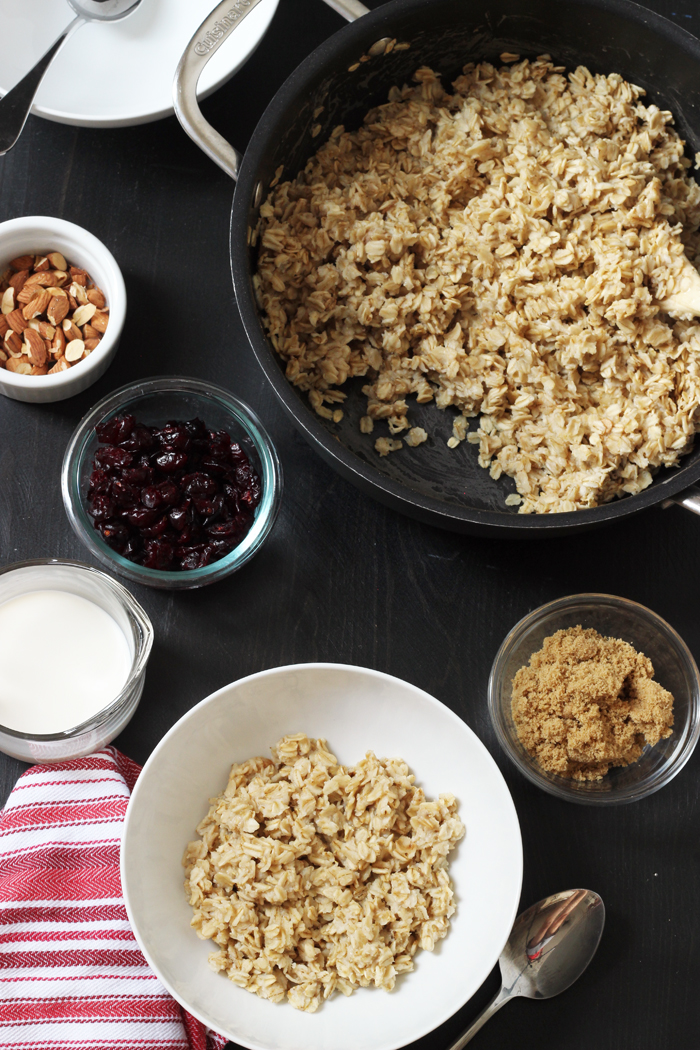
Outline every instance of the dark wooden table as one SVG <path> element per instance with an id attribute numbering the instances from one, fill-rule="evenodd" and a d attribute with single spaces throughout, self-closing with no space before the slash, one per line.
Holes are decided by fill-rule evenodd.
<path id="1" fill-rule="evenodd" d="M 573 989 L 546 1004 L 519 1000 L 497 1015 L 476 1039 L 479 1050 L 666 1050 L 693 1050 L 700 1042 L 700 750 L 673 783 L 647 800 L 608 811 L 565 804 L 546 795 L 517 775 L 497 744 L 486 709 L 486 685 L 492 660 L 505 633 L 524 614 L 545 601 L 584 590 L 606 591 L 642 602 L 670 621 L 700 659 L 700 520 L 680 509 L 653 510 L 606 529 L 556 541 L 522 543 L 463 538 L 403 518 L 363 496 L 320 461 L 284 417 L 252 357 L 235 306 L 229 274 L 227 233 L 232 184 L 185 136 L 175 119 L 114 131 L 79 129 L 30 118 L 19 145 L 0 162 L 0 219 L 50 213 L 91 229 L 115 254 L 125 274 L 130 306 L 119 353 L 105 377 L 83 394 L 62 403 L 34 406 L 0 398 L 0 559 L 3 564 L 44 555 L 90 560 L 68 526 L 59 492 L 59 472 L 66 441 L 87 408 L 110 391 L 135 378 L 165 373 L 190 374 L 220 382 L 254 406 L 268 426 L 282 457 L 287 485 L 279 521 L 262 552 L 238 574 L 211 588 L 179 595 L 131 586 L 155 623 L 156 639 L 143 698 L 132 722 L 115 744 L 142 763 L 168 728 L 204 695 L 243 675 L 290 662 L 329 660 L 365 665 L 400 676 L 432 693 L 463 717 L 490 749 L 512 791 L 522 827 L 525 858 L 523 907 L 556 890 L 585 885 L 602 893 L 608 922 L 596 961 Z M 208 118 L 236 146 L 243 147 L 271 95 L 308 52 L 343 24 L 320 0 L 282 0 L 269 33 L 245 68 L 203 106 Z M 495 970 L 474 998 L 451 1020 L 413 1046 L 415 1050 L 444 1050 L 493 995 L 498 983 Z M 698 0 L 648 0 L 649 5 L 700 34 Z M 0 787 L 5 799 L 24 765 L 0 754 Z"/>

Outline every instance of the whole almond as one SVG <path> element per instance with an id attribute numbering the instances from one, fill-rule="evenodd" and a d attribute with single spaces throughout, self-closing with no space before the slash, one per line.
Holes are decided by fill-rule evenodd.
<path id="1" fill-rule="evenodd" d="M 5 351 L 14 357 L 19 357 L 22 352 L 22 342 L 18 334 L 11 330 L 9 330 L 5 335 L 3 344 Z"/>
<path id="2" fill-rule="evenodd" d="M 4 351 L 0 349 L 0 363 L 3 363 L 8 360 L 8 356 Z"/>
<path id="3" fill-rule="evenodd" d="M 56 362 L 49 370 L 48 374 L 54 374 L 68 369 L 69 365 L 64 356 L 61 356 Z"/>
<path id="4" fill-rule="evenodd" d="M 25 284 L 27 286 L 35 285 L 43 287 L 47 287 L 56 284 L 62 283 L 56 279 L 57 275 L 56 271 L 47 271 L 36 272 L 27 278 Z"/>
<path id="5" fill-rule="evenodd" d="M 34 331 L 39 332 L 40 326 L 40 322 L 35 319 L 30 319 L 27 323 L 27 327 L 33 329 Z"/>
<path id="6" fill-rule="evenodd" d="M 68 289 L 69 294 L 80 304 L 86 304 L 88 301 L 86 288 L 74 282 L 72 282 Z"/>
<path id="7" fill-rule="evenodd" d="M 5 314 L 0 314 L 0 337 L 4 337 L 9 327 Z"/>
<path id="8" fill-rule="evenodd" d="M 5 291 L 0 302 L 0 309 L 3 315 L 7 315 L 15 309 L 14 300 L 14 289 L 11 285 Z"/>
<path id="9" fill-rule="evenodd" d="M 46 257 L 37 256 L 34 263 L 34 268 L 35 272 L 39 272 L 47 270 L 50 268 L 50 264 L 48 258 Z"/>
<path id="10" fill-rule="evenodd" d="M 24 255 L 11 260 L 10 265 L 14 271 L 28 270 L 26 271 L 32 270 L 34 263 L 34 257 L 31 255 Z"/>
<path id="11" fill-rule="evenodd" d="M 26 305 L 38 294 L 39 286 L 31 285 L 22 288 L 16 296 L 16 300 L 18 304 Z"/>
<path id="12" fill-rule="evenodd" d="M 63 321 L 62 326 L 67 342 L 75 340 L 82 340 L 82 334 L 80 330 L 72 321 L 73 320 L 67 318 L 67 319 Z"/>
<path id="13" fill-rule="evenodd" d="M 85 350 L 85 342 L 81 339 L 74 339 L 66 345 L 65 354 L 65 359 L 71 363 L 79 360 L 84 356 Z"/>
<path id="14" fill-rule="evenodd" d="M 99 346 L 100 340 L 99 338 L 85 338 L 85 348 L 86 354 L 90 353 L 94 350 Z"/>
<path id="15" fill-rule="evenodd" d="M 59 356 L 64 354 L 66 343 L 65 335 L 63 331 L 59 326 L 55 330 L 55 335 L 52 341 L 52 346 L 51 350 L 52 354 Z"/>
<path id="16" fill-rule="evenodd" d="M 15 289 L 15 292 L 20 292 L 28 279 L 30 273 L 26 270 L 19 271 L 21 272 L 16 273 L 9 279 L 8 284 Z"/>
<path id="17" fill-rule="evenodd" d="M 101 338 L 100 333 L 88 323 L 89 324 L 84 325 L 82 329 L 83 339 L 97 339 Z"/>
<path id="18" fill-rule="evenodd" d="M 39 331 L 42 337 L 50 342 L 54 339 L 56 330 L 55 327 L 48 323 L 42 321 L 39 325 Z"/>
<path id="19" fill-rule="evenodd" d="M 10 357 L 4 366 L 8 371 L 20 374 L 29 375 L 32 371 L 32 366 L 27 360 L 20 360 Z"/>
<path id="20" fill-rule="evenodd" d="M 34 366 L 41 367 L 45 364 L 47 357 L 46 347 L 40 334 L 31 329 L 27 329 L 24 336 L 26 344 L 29 348 L 29 358 Z"/>
<path id="21" fill-rule="evenodd" d="M 49 262 L 54 269 L 59 271 L 66 272 L 67 270 L 67 263 L 64 256 L 59 252 L 50 252 L 47 257 Z"/>
<path id="22" fill-rule="evenodd" d="M 50 324 L 57 326 L 65 319 L 69 309 L 69 304 L 66 296 L 62 295 L 60 296 L 54 296 L 50 301 L 47 308 L 47 319 Z"/>
<path id="23" fill-rule="evenodd" d="M 92 319 L 96 311 L 96 306 L 90 303 L 86 303 L 78 308 L 71 319 L 76 326 L 81 327 Z"/>
<path id="24" fill-rule="evenodd" d="M 102 310 L 104 308 L 106 301 L 102 290 L 96 287 L 87 291 L 87 299 L 96 306 L 98 310 Z"/>
<path id="25" fill-rule="evenodd" d="M 51 271 L 51 275 L 54 279 L 51 283 L 59 286 L 63 286 L 68 280 L 68 274 L 64 271 L 59 270 Z"/>
<path id="26" fill-rule="evenodd" d="M 106 330 L 110 316 L 104 312 L 96 311 L 91 320 L 91 326 L 103 335 Z"/>
<path id="27" fill-rule="evenodd" d="M 23 333 L 27 326 L 27 322 L 23 315 L 22 310 L 18 308 L 6 315 L 6 317 L 9 327 L 15 332 L 19 334 Z"/>
<path id="28" fill-rule="evenodd" d="M 44 313 L 51 299 L 50 294 L 45 290 L 41 290 L 37 294 L 24 308 L 22 312 L 25 319 L 29 320 L 37 317 Z"/>
<path id="29" fill-rule="evenodd" d="M 46 365 L 41 367 L 37 366 L 33 366 L 30 374 L 33 376 L 42 375 L 46 375 L 48 372 L 48 368 Z"/>

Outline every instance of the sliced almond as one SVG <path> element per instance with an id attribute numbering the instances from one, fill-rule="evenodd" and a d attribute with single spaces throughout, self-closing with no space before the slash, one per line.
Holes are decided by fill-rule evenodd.
<path id="1" fill-rule="evenodd" d="M 60 327 L 55 329 L 55 335 L 52 341 L 51 349 L 51 353 L 60 357 L 64 353 L 66 344 L 65 336 L 63 331 Z"/>
<path id="2" fill-rule="evenodd" d="M 74 324 L 79 327 L 81 327 L 91 320 L 95 314 L 97 309 L 95 305 L 90 303 L 86 303 L 80 306 L 75 312 L 72 319 Z"/>
<path id="3" fill-rule="evenodd" d="M 103 335 L 106 330 L 109 319 L 108 313 L 104 312 L 96 311 L 91 319 L 91 326 Z"/>
<path id="4" fill-rule="evenodd" d="M 0 309 L 3 315 L 7 315 L 15 309 L 14 300 L 14 289 L 10 286 L 4 291 L 0 305 Z"/>
<path id="5" fill-rule="evenodd" d="M 43 339 L 40 334 L 32 329 L 27 329 L 24 335 L 25 341 L 29 349 L 28 355 L 33 365 L 41 367 L 45 364 L 47 357 L 46 347 Z"/>
<path id="6" fill-rule="evenodd" d="M 42 337 L 50 341 L 54 339 L 56 330 L 55 327 L 48 323 L 41 321 L 39 325 L 38 329 Z"/>
<path id="7" fill-rule="evenodd" d="M 66 370 L 70 367 L 64 356 L 61 356 L 51 368 L 49 369 L 48 374 L 54 374 Z"/>
<path id="8" fill-rule="evenodd" d="M 64 295 L 52 297 L 49 303 L 46 312 L 48 322 L 55 326 L 59 325 L 66 317 L 69 307 L 68 298 Z"/>
<path id="9" fill-rule="evenodd" d="M 40 287 L 35 285 L 30 285 L 22 288 L 16 296 L 16 302 L 19 304 L 26 305 L 38 294 Z"/>
<path id="10" fill-rule="evenodd" d="M 18 374 L 29 375 L 32 371 L 32 366 L 27 360 L 19 360 L 11 357 L 7 361 L 5 365 L 6 370 Z"/>
<path id="11" fill-rule="evenodd" d="M 45 375 L 48 373 L 48 368 L 46 365 L 41 367 L 37 366 L 32 367 L 31 374 L 32 376 Z"/>
<path id="12" fill-rule="evenodd" d="M 94 303 L 98 310 L 102 310 L 106 303 L 104 294 L 98 287 L 87 290 L 87 298 L 89 302 Z"/>
<path id="13" fill-rule="evenodd" d="M 46 289 L 52 297 L 63 297 L 67 299 L 67 294 L 66 290 L 58 286 L 48 286 Z"/>
<path id="14" fill-rule="evenodd" d="M 44 313 L 51 300 L 50 294 L 45 290 L 41 290 L 37 294 L 24 308 L 22 312 L 25 319 L 30 320 L 39 316 Z"/>
<path id="15" fill-rule="evenodd" d="M 71 293 L 69 288 L 67 295 L 70 309 L 73 311 L 77 310 L 79 304 L 77 300 Z"/>
<path id="16" fill-rule="evenodd" d="M 34 265 L 34 255 L 24 255 L 13 259 L 10 263 L 10 267 L 16 271 L 26 270 L 28 271 L 32 269 Z"/>
<path id="17" fill-rule="evenodd" d="M 51 283 L 59 286 L 63 286 L 68 280 L 68 275 L 65 271 L 59 270 L 51 271 L 51 275 L 54 279 Z"/>
<path id="18" fill-rule="evenodd" d="M 15 292 L 20 292 L 28 279 L 29 273 L 26 269 L 15 274 L 9 279 L 8 284 L 15 289 Z"/>
<path id="19" fill-rule="evenodd" d="M 86 354 L 90 353 L 94 350 L 99 346 L 100 340 L 99 338 L 90 338 L 85 340 L 85 350 Z"/>
<path id="20" fill-rule="evenodd" d="M 19 334 L 23 333 L 27 326 L 27 322 L 23 315 L 22 310 L 18 308 L 6 315 L 6 317 L 9 327 L 15 332 Z"/>
<path id="21" fill-rule="evenodd" d="M 40 329 L 40 323 L 36 319 L 32 319 L 27 322 L 27 327 L 32 329 L 38 333 Z"/>
<path id="22" fill-rule="evenodd" d="M 0 349 L 0 363 L 3 363 L 8 360 L 8 356 L 4 351 Z"/>
<path id="23" fill-rule="evenodd" d="M 66 337 L 66 341 L 69 342 L 75 340 L 82 340 L 82 334 L 79 328 L 73 323 L 71 319 L 68 318 L 62 322 L 62 327 Z"/>
<path id="24" fill-rule="evenodd" d="M 35 272 L 40 272 L 48 270 L 50 268 L 50 264 L 48 258 L 44 256 L 37 256 L 34 263 L 34 268 Z"/>
<path id="25" fill-rule="evenodd" d="M 59 252 L 50 252 L 47 257 L 49 262 L 54 269 L 59 271 L 66 272 L 68 268 L 65 257 Z"/>
<path id="26" fill-rule="evenodd" d="M 85 350 L 85 342 L 81 339 L 74 339 L 66 345 L 65 354 L 65 359 L 71 363 L 79 360 L 84 356 Z"/>

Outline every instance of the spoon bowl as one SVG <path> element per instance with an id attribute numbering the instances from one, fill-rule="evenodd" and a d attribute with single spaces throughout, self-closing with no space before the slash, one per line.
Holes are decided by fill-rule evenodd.
<path id="1" fill-rule="evenodd" d="M 604 927 L 605 909 L 601 897 L 593 891 L 581 889 L 560 892 L 543 899 L 519 915 L 499 960 L 502 982 L 501 990 L 469 1028 L 448 1050 L 460 1050 L 504 1003 L 517 996 L 539 999 L 554 997 L 569 988 L 587 968 L 597 950 Z"/>

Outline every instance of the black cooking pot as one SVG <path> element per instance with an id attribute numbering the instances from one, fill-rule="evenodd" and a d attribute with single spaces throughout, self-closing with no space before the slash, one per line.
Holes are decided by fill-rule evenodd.
<path id="1" fill-rule="evenodd" d="M 672 498 L 700 514 L 700 491 L 690 487 L 700 479 L 700 445 L 682 459 L 680 468 L 660 471 L 648 489 L 593 509 L 550 515 L 521 515 L 504 505 L 505 495 L 516 490 L 510 478 L 493 479 L 477 462 L 477 449 L 465 442 L 456 451 L 447 448 L 455 410 L 439 412 L 433 404 L 411 406 L 412 423 L 424 427 L 434 440 L 379 460 L 370 437 L 359 432 L 358 420 L 366 412 L 361 380 L 351 380 L 343 389 L 349 393 L 340 425 L 322 419 L 312 411 L 306 396 L 285 379 L 284 366 L 267 337 L 253 291 L 252 276 L 256 267 L 255 231 L 259 206 L 281 168 L 284 178 L 293 178 L 339 123 L 355 129 L 370 108 L 385 101 L 390 86 L 409 82 L 416 69 L 424 64 L 440 72 L 447 86 L 467 61 L 493 60 L 506 51 L 530 57 L 547 53 L 570 70 L 583 63 L 593 72 L 615 72 L 647 90 L 650 101 L 673 112 L 680 135 L 687 140 L 689 157 L 700 150 L 700 41 L 666 19 L 627 0 L 394 0 L 369 13 L 357 0 L 325 0 L 352 21 L 319 47 L 291 75 L 266 108 L 243 158 L 203 119 L 196 100 L 196 82 L 207 60 L 260 0 L 224 0 L 203 23 L 184 54 L 175 79 L 175 111 L 189 135 L 237 182 L 231 216 L 231 267 L 238 306 L 255 355 L 290 418 L 325 461 L 364 492 L 417 519 L 457 531 L 515 537 L 560 534 L 621 518 Z M 409 48 L 385 47 L 391 39 Z"/>

